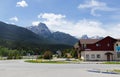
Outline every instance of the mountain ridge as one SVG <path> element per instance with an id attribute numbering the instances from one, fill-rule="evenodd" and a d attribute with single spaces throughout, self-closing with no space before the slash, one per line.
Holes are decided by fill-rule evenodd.
<path id="1" fill-rule="evenodd" d="M 28 29 L 37 34 L 38 34 L 38 35 L 51 40 L 57 43 L 63 44 L 74 45 L 78 40 L 78 39 L 74 37 L 69 34 L 62 32 L 57 31 L 55 32 L 51 32 L 51 31 L 47 26 L 47 25 L 43 23 L 39 23 L 38 26 L 31 26 L 26 28 Z M 43 27 L 44 27 L 44 28 L 43 29 Z"/>
<path id="2" fill-rule="evenodd" d="M 102 39 L 104 37 L 98 36 L 99 35 L 89 37 L 86 33 L 85 35 L 83 35 L 79 38 L 82 39 Z"/>
<path id="3" fill-rule="evenodd" d="M 37 51 L 48 50 L 52 50 L 63 49 L 73 47 L 70 45 L 60 44 L 56 44 L 56 43 L 48 39 L 44 39 L 46 38 L 40 36 L 33 32 L 25 28 L 10 24 L 7 24 L 3 22 L 0 22 L 0 46 L 2 46 L 12 49 L 16 49 L 23 50 L 21 49 L 30 50 Z"/>

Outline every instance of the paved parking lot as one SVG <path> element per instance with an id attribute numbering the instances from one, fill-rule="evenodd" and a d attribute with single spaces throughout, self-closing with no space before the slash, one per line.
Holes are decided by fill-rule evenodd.
<path id="1" fill-rule="evenodd" d="M 91 72 L 88 70 L 100 70 L 115 69 L 120 69 L 120 65 L 113 65 L 97 64 L 47 64 L 31 63 L 27 63 L 23 61 L 25 60 L 7 60 L 5 61 L 0 61 L 0 77 L 120 77 L 120 75 L 118 74 L 111 74 L 101 73 Z"/>

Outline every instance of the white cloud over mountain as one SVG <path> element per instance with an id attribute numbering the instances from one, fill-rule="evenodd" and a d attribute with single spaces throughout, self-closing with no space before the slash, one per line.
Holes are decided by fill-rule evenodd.
<path id="1" fill-rule="evenodd" d="M 32 24 L 34 26 L 39 26 L 37 25 L 41 22 L 39 21 L 33 21 Z"/>
<path id="2" fill-rule="evenodd" d="M 44 22 L 49 25 L 53 25 L 55 27 L 60 26 L 67 23 L 64 19 L 66 16 L 64 15 L 51 13 L 40 13 L 42 14 L 38 15 L 38 19 L 39 18 L 46 20 Z"/>
<path id="3" fill-rule="evenodd" d="M 26 1 L 25 0 L 21 0 L 23 1 L 20 1 L 16 3 L 16 7 L 27 7 L 28 5 Z"/>
<path id="4" fill-rule="evenodd" d="M 119 34 L 117 33 L 120 33 L 120 29 L 119 31 L 120 25 L 110 27 L 104 28 L 103 29 L 103 25 L 105 26 L 107 26 L 102 23 L 103 22 L 93 20 L 83 19 L 76 22 L 70 21 L 67 20 L 65 15 L 60 14 L 48 13 L 43 13 L 39 15 L 38 14 L 38 18 L 40 18 L 40 21 L 37 21 L 37 23 L 41 21 L 42 22 L 46 24 L 51 30 L 55 31 L 59 31 L 63 32 L 68 33 L 74 36 L 79 37 L 85 34 L 89 35 L 90 36 L 100 35 L 101 36 L 107 36 L 109 35 L 115 37 L 120 37 L 118 36 Z"/>
<path id="5" fill-rule="evenodd" d="M 104 2 L 100 2 L 100 0 L 99 1 L 97 0 L 85 0 L 85 3 L 79 5 L 78 8 L 81 9 L 90 9 L 91 11 L 91 15 L 95 16 L 99 16 L 101 15 L 95 12 L 97 11 L 112 11 L 117 10 L 115 8 L 111 8 Z"/>
<path id="6" fill-rule="evenodd" d="M 18 22 L 19 21 L 18 17 L 15 16 L 9 19 L 11 21 Z"/>

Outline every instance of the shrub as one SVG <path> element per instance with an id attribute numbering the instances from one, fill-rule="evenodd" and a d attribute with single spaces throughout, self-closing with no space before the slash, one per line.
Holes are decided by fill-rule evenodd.
<path id="1" fill-rule="evenodd" d="M 42 59 L 43 57 L 44 56 L 40 55 L 36 58 L 38 59 Z"/>
<path id="2" fill-rule="evenodd" d="M 52 59 L 52 52 L 50 51 L 46 51 L 43 56 L 44 59 Z"/>

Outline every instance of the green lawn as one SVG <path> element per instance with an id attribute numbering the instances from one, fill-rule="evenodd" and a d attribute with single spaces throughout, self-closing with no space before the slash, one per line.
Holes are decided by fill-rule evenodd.
<path id="1" fill-rule="evenodd" d="M 66 64 L 70 62 L 62 61 L 55 61 L 45 60 L 47 61 L 39 60 L 27 60 L 24 62 L 35 63 L 45 63 L 58 64 Z"/>
<path id="2" fill-rule="evenodd" d="M 113 70 L 113 72 L 117 72 L 120 73 L 120 69 L 117 69 Z"/>
<path id="3" fill-rule="evenodd" d="M 114 61 L 112 62 L 105 62 L 102 64 L 120 64 L 120 61 Z"/>

